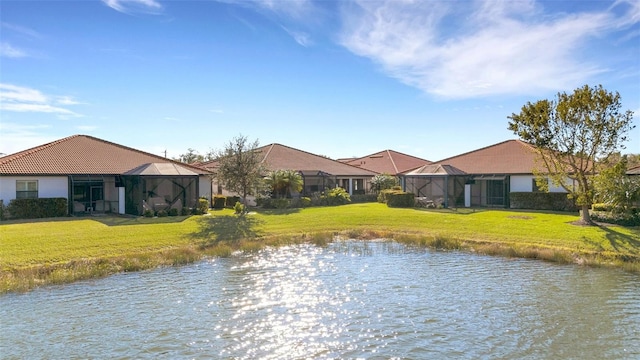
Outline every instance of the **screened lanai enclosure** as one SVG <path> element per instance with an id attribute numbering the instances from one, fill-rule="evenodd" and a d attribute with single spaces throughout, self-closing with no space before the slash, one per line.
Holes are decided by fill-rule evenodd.
<path id="1" fill-rule="evenodd" d="M 183 207 L 194 208 L 198 200 L 199 178 L 198 174 L 178 165 L 171 163 L 149 163 L 136 168 L 121 175 L 70 175 L 69 184 L 74 199 L 70 204 L 70 213 L 78 215 L 85 214 L 115 213 L 135 215 L 143 215 L 145 210 L 157 211 L 162 210 L 168 211 L 173 208 L 181 211 Z"/>
<path id="2" fill-rule="evenodd" d="M 461 170 L 449 165 L 425 165 L 407 173 L 402 176 L 404 191 L 413 193 L 416 198 L 416 202 L 418 206 L 433 207 L 461 207 L 465 205 L 465 185 L 469 176 Z"/>
<path id="3" fill-rule="evenodd" d="M 303 188 L 301 194 L 305 196 L 309 196 L 314 193 L 325 191 L 327 189 L 331 188 L 335 188 L 337 184 L 337 178 L 334 176 L 325 172 L 317 170 L 304 170 L 298 172 L 301 176 L 303 180 Z"/>
<path id="4" fill-rule="evenodd" d="M 156 212 L 161 210 L 168 211 L 173 208 L 179 211 L 184 207 L 192 208 L 196 206 L 198 198 L 198 174 L 178 165 L 170 163 L 155 163 L 143 165 L 126 173 L 122 176 L 122 181 L 125 191 L 125 208 L 127 214 L 142 215 L 146 209 Z"/>

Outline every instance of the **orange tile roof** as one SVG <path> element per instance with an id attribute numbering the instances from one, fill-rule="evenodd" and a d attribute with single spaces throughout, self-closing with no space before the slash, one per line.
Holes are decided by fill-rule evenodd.
<path id="1" fill-rule="evenodd" d="M 322 171 L 335 176 L 376 176 L 376 172 L 356 167 L 325 157 L 279 144 L 274 143 L 257 148 L 256 150 L 261 152 L 262 162 L 269 170 L 276 170 L 283 169 L 302 171 Z M 207 169 L 214 171 L 217 166 L 216 160 L 199 165 Z"/>
<path id="2" fill-rule="evenodd" d="M 432 164 L 431 161 L 402 153 L 392 150 L 385 150 L 359 158 L 349 159 L 341 159 L 344 163 L 373 171 L 379 173 L 384 173 L 394 175 L 425 165 Z"/>
<path id="3" fill-rule="evenodd" d="M 154 163 L 174 163 L 200 174 L 207 174 L 207 171 L 152 154 L 86 135 L 74 135 L 0 158 L 0 175 L 54 175 L 93 174 L 112 175 L 121 174 L 145 164 Z"/>
<path id="4" fill-rule="evenodd" d="M 489 146 L 435 162 L 444 165 L 451 165 L 469 174 L 532 174 L 534 168 L 541 168 L 537 164 L 536 160 L 537 156 L 533 146 L 525 142 L 518 140 L 509 140 Z"/>

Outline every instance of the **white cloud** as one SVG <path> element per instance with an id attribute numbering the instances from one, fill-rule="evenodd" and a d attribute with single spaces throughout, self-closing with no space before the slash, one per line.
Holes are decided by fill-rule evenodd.
<path id="1" fill-rule="evenodd" d="M 158 1 L 154 0 L 102 0 L 106 5 L 115 10 L 127 14 L 138 13 L 157 14 L 163 11 L 163 7 Z"/>
<path id="2" fill-rule="evenodd" d="M 17 25 L 10 23 L 5 22 L 1 22 L 0 27 L 7 29 L 20 34 L 25 35 L 28 37 L 35 38 L 42 38 L 41 34 L 34 30 L 26 27 Z"/>
<path id="3" fill-rule="evenodd" d="M 0 110 L 4 111 L 23 112 L 50 113 L 66 118 L 71 117 L 81 117 L 82 115 L 58 105 L 67 105 L 78 104 L 71 97 L 65 96 L 51 97 L 44 94 L 38 90 L 9 84 L 0 83 Z"/>
<path id="4" fill-rule="evenodd" d="M 309 34 L 301 31 L 297 31 L 291 30 L 284 26 L 281 27 L 300 45 L 304 47 L 308 47 L 312 45 L 313 43 Z"/>
<path id="5" fill-rule="evenodd" d="M 341 44 L 357 55 L 369 58 L 380 65 L 385 73 L 429 94 L 445 98 L 469 98 L 500 94 L 530 94 L 538 91 L 572 87 L 605 70 L 597 65 L 581 60 L 579 54 L 590 38 L 614 29 L 617 17 L 609 11 L 589 13 L 559 14 L 544 15 L 544 9 L 534 2 L 490 1 L 465 2 L 465 7 L 452 2 L 402 1 L 390 0 L 382 2 L 361 1 L 343 11 L 344 28 L 341 37 Z M 625 20 L 633 14 L 637 6 L 622 15 Z M 628 22 L 638 21 L 634 16 Z"/>
<path id="6" fill-rule="evenodd" d="M 21 58 L 29 56 L 28 53 L 23 50 L 14 47 L 10 44 L 6 42 L 2 42 L 1 44 L 0 42 L 0 56 L 2 57 L 13 58 Z"/>

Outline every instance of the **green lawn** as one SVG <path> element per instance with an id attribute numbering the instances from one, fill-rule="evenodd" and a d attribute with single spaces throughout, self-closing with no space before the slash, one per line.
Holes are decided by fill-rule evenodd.
<path id="1" fill-rule="evenodd" d="M 189 248 L 197 251 L 223 244 L 232 248 L 244 239 L 252 239 L 252 243 L 281 243 L 287 239 L 311 239 L 319 234 L 361 237 L 365 234 L 397 238 L 446 239 L 465 244 L 462 248 L 476 250 L 476 246 L 487 245 L 519 249 L 544 249 L 573 256 L 597 256 L 603 263 L 622 260 L 633 263 L 640 263 L 640 228 L 613 226 L 576 226 L 571 223 L 579 219 L 577 215 L 553 213 L 497 210 L 430 210 L 389 208 L 384 204 L 368 203 L 333 207 L 318 207 L 289 210 L 260 210 L 239 218 L 230 210 L 212 211 L 210 216 L 150 218 L 102 217 L 51 219 L 0 223 L 0 276 L 40 267 L 54 268 L 76 261 L 96 261 L 101 259 L 142 257 L 166 251 Z M 511 252 L 516 257 L 523 252 Z"/>

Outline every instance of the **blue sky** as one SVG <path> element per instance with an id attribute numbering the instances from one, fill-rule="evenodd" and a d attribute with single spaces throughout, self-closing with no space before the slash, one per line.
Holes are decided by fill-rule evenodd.
<path id="1" fill-rule="evenodd" d="M 161 0 L 47 1 L 0 0 L 0 152 L 8 154 L 74 134 L 85 134 L 173 158 L 192 148 L 203 154 L 212 149 L 220 149 L 232 138 L 241 134 L 262 144 L 279 143 L 333 158 L 363 156 L 388 148 L 434 161 L 517 137 L 507 129 L 509 116 L 528 102 L 554 97 L 558 91 L 572 92 L 577 86 L 602 84 L 607 90 L 620 92 L 624 108 L 635 112 L 634 124 L 640 125 L 640 1 L 341 1 L 321 0 L 165 1 Z M 633 131 L 625 152 L 640 153 L 640 126 Z"/>

